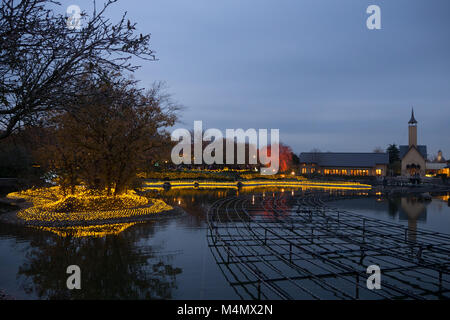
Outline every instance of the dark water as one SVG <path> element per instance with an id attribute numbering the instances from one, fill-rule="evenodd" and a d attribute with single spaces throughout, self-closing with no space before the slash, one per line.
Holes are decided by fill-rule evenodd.
<path id="1" fill-rule="evenodd" d="M 225 279 L 215 261 L 207 244 L 205 214 L 210 204 L 220 197 L 235 195 L 237 191 L 197 190 L 172 190 L 164 194 L 166 201 L 183 207 L 189 214 L 184 216 L 156 222 L 133 225 L 117 235 L 108 235 L 100 238 L 82 237 L 61 237 L 51 232 L 37 230 L 0 224 L 0 288 L 19 299 L 151 299 L 237 299 L 238 297 Z M 413 198 L 399 198 L 392 201 L 370 198 L 337 201 L 332 205 L 369 216 L 436 231 L 450 233 L 450 209 L 444 197 L 428 202 L 421 202 Z M 66 268 L 70 265 L 79 265 L 82 272 L 82 290 L 69 291 L 66 286 L 67 275 Z M 270 194 L 275 190 L 265 190 Z M 293 192 L 291 188 L 284 192 Z"/>
<path id="2" fill-rule="evenodd" d="M 434 231 L 443 233 L 450 234 L 450 209 L 448 201 L 448 196 L 437 196 L 431 201 L 425 201 L 413 196 L 405 197 L 390 199 L 379 199 L 373 198 L 369 199 L 365 198 L 360 199 L 342 200 L 330 203 L 331 206 L 340 208 L 367 216 L 383 220 L 397 223 L 411 228 L 415 228 Z"/>

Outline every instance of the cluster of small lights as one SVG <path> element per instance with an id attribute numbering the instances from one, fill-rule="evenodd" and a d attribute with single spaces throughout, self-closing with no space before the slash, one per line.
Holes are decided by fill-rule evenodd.
<path id="1" fill-rule="evenodd" d="M 61 187 L 51 187 L 49 188 L 34 188 L 19 192 L 8 193 L 7 197 L 11 199 L 24 199 L 29 202 L 31 202 L 35 205 L 44 205 L 55 202 L 59 200 L 64 197 Z M 76 193 L 80 193 L 80 188 L 76 188 Z"/>
<path id="2" fill-rule="evenodd" d="M 82 194 L 65 197 L 55 202 L 45 205 L 46 211 L 61 212 L 72 211 L 72 207 L 77 211 L 94 210 L 99 211 L 114 210 L 119 208 L 122 209 L 134 208 L 149 205 L 149 199 L 135 194 L 134 192 L 128 192 L 127 194 L 115 196 L 108 196 L 90 195 Z M 71 208 L 68 211 L 67 208 Z"/>
<path id="3" fill-rule="evenodd" d="M 199 169 L 191 169 L 190 171 L 210 172 L 215 172 L 219 173 L 224 172 L 247 172 L 250 170 L 248 169 L 231 169 L 227 167 L 222 168 L 224 169 L 211 169 L 207 170 Z"/>
<path id="4" fill-rule="evenodd" d="M 146 174 L 140 174 L 139 176 L 142 178 L 159 180 L 163 180 L 167 179 L 171 180 L 186 179 L 212 179 L 229 180 L 233 178 L 220 174 L 220 172 L 201 171 L 193 172 L 177 172 L 171 171 L 173 172 L 154 172 Z"/>
<path id="5" fill-rule="evenodd" d="M 358 183 L 350 182 L 323 182 L 301 181 L 249 181 L 247 182 L 242 182 L 243 187 L 262 186 L 266 186 L 289 187 L 308 187 L 331 188 L 337 188 L 358 189 L 372 189 L 371 185 L 362 184 Z"/>
<path id="6" fill-rule="evenodd" d="M 16 216 L 26 221 L 43 221 L 48 222 L 71 221 L 88 221 L 112 219 L 142 216 L 153 214 L 174 209 L 163 201 L 158 199 L 150 199 L 137 195 L 134 191 L 130 191 L 122 195 L 114 196 L 102 196 L 88 191 L 81 187 L 76 190 L 75 194 L 65 197 L 57 186 L 52 188 L 32 189 L 16 193 L 9 194 L 8 197 L 13 199 L 22 198 L 33 203 L 33 207 L 22 210 Z"/>
<path id="7" fill-rule="evenodd" d="M 266 175 L 262 175 L 258 173 L 252 173 L 244 174 L 240 175 L 240 177 L 246 180 L 262 179 L 273 180 L 281 180 L 286 179 L 290 180 L 305 181 L 306 179 L 305 177 L 301 176 L 295 176 L 295 172 L 291 172 L 291 174 L 282 174 Z"/>
<path id="8" fill-rule="evenodd" d="M 250 173 L 250 169 L 244 169 L 242 170 L 225 168 L 223 169 L 211 170 L 193 169 L 186 171 L 174 171 L 160 172 L 142 173 L 138 174 L 138 177 L 142 178 L 159 180 L 170 179 L 168 180 L 197 179 L 224 179 L 227 177 L 220 173 L 239 173 L 240 177 L 246 180 L 249 180 L 257 178 L 265 178 L 273 180 L 278 179 L 286 179 L 284 178 L 299 180 L 305 180 L 305 178 L 301 176 L 296 176 L 294 171 L 286 174 L 276 174 L 268 176 L 263 176 L 259 173 Z"/>
<path id="9" fill-rule="evenodd" d="M 170 210 L 173 208 L 161 200 L 158 199 L 153 201 L 152 205 L 148 207 L 118 210 L 98 211 L 93 210 L 76 212 L 62 213 L 58 212 L 48 211 L 41 207 L 32 207 L 21 211 L 16 215 L 20 218 L 27 221 L 43 221 L 48 222 L 71 221 L 95 221 L 111 219 L 124 218 L 140 216 L 144 216 Z"/>
<path id="10" fill-rule="evenodd" d="M 33 226 L 32 228 L 44 231 L 52 232 L 56 234 L 61 237 L 72 237 L 76 238 L 85 237 L 95 237 L 99 238 L 104 237 L 110 235 L 117 235 L 132 226 L 136 225 L 139 222 L 132 222 L 134 223 L 110 224 L 103 225 L 85 226 L 78 226 L 61 228 L 45 227 L 39 227 Z"/>
<path id="11" fill-rule="evenodd" d="M 231 186 L 235 186 L 236 184 L 236 182 L 223 182 L 205 181 L 172 181 L 174 182 L 170 182 L 170 184 L 175 186 L 179 185 L 180 186 L 193 184 L 206 185 L 218 185 Z"/>
<path id="12" fill-rule="evenodd" d="M 345 189 L 371 189 L 370 185 L 348 182 L 322 182 L 300 181 L 242 181 L 240 184 L 242 188 L 252 188 L 271 187 L 286 188 L 293 187 L 300 188 Z M 217 189 L 221 188 L 230 189 L 239 189 L 237 181 L 232 183 L 214 182 L 203 182 L 193 181 L 189 182 L 185 181 L 175 181 L 170 183 L 171 188 L 176 189 L 200 188 L 203 189 Z M 146 182 L 143 189 L 149 189 L 160 190 L 164 189 L 164 182 Z"/>

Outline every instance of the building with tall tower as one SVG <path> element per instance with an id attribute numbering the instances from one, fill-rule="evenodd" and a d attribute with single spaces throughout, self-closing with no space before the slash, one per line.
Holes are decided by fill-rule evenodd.
<path id="1" fill-rule="evenodd" d="M 401 175 L 410 177 L 419 176 L 423 177 L 426 173 L 427 153 L 427 145 L 418 145 L 418 123 L 415 118 L 414 111 L 412 108 L 411 118 L 408 124 L 408 130 L 409 144 L 400 146 L 401 170 Z"/>

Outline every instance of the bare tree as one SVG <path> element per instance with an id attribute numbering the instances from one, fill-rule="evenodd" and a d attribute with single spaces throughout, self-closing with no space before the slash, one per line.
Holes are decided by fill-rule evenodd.
<path id="1" fill-rule="evenodd" d="M 385 150 L 383 149 L 379 146 L 378 146 L 374 148 L 373 153 L 385 153 Z"/>
<path id="2" fill-rule="evenodd" d="M 314 148 L 310 151 L 311 155 L 311 162 L 316 163 L 320 160 L 321 150 L 317 148 Z"/>
<path id="3" fill-rule="evenodd" d="M 42 115 L 50 111 L 61 109 L 73 103 L 85 89 L 77 80 L 89 74 L 104 77 L 104 71 L 113 69 L 117 72 L 134 71 L 138 66 L 132 65 L 130 60 L 133 56 L 155 61 L 154 53 L 149 47 L 150 35 L 137 34 L 136 25 L 128 20 L 125 13 L 119 21 L 115 23 L 105 16 L 105 11 L 118 0 L 108 0 L 99 11 L 95 7 L 95 0 L 93 12 L 89 15 L 85 12 L 80 13 L 83 23 L 80 30 L 67 27 L 67 17 L 56 13 L 50 8 L 60 4 L 51 0 L 0 0 L 0 139 L 7 137 L 21 126 L 39 121 Z"/>

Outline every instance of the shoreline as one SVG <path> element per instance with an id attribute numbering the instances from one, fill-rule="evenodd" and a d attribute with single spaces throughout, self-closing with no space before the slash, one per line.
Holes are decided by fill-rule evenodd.
<path id="1" fill-rule="evenodd" d="M 292 180 L 286 179 L 272 180 L 268 179 L 264 180 L 252 180 L 228 182 L 209 180 L 194 180 L 189 180 L 156 181 L 145 181 L 140 189 L 143 192 L 154 190 L 165 190 L 182 188 L 203 189 L 236 189 L 236 190 L 248 188 L 278 187 L 280 188 L 287 187 L 298 188 L 296 187 L 313 188 L 324 188 L 338 189 L 361 190 L 369 190 L 373 189 L 373 185 L 349 181 L 326 181 Z"/>
<path id="2" fill-rule="evenodd" d="M 433 194 L 446 193 L 450 193 L 450 186 L 446 186 L 444 185 L 440 186 L 436 185 L 428 186 L 423 186 L 420 185 L 418 186 L 373 186 L 372 191 L 376 193 L 379 192 L 385 196 L 395 196 L 402 195 L 406 196 L 411 195 L 415 195 L 420 196 L 427 193 L 432 195 Z"/>
<path id="3" fill-rule="evenodd" d="M 22 219 L 17 216 L 18 212 L 33 206 L 31 202 L 9 199 L 10 198 L 0 198 L 1 202 L 13 204 L 19 208 L 16 210 L 0 214 L 0 223 L 10 224 L 22 226 L 41 227 L 50 227 L 55 228 L 96 226 L 127 223 L 138 222 L 157 221 L 184 215 L 186 213 L 180 206 L 173 206 L 173 209 L 151 214 L 137 216 L 92 220 L 75 220 L 53 221 L 43 221 L 35 220 L 27 221 Z M 341 183 L 338 181 L 328 184 L 317 182 L 313 187 L 324 188 L 330 188 L 367 191 L 373 195 L 381 195 L 386 197 L 397 196 L 406 196 L 413 195 L 421 197 L 437 194 L 450 193 L 450 186 L 444 185 L 427 185 L 405 186 L 391 186 L 373 185 L 366 189 L 366 185 L 359 184 L 362 188 L 354 187 L 358 185 L 353 184 L 345 186 L 345 183 Z M 171 186 L 172 188 L 177 186 L 188 187 L 198 190 L 205 188 L 212 189 L 210 188 L 232 187 L 237 188 L 236 183 L 223 183 L 214 181 L 200 182 L 187 181 L 185 182 L 179 182 Z M 308 187 L 308 184 L 283 181 L 256 181 L 248 183 L 248 186 L 261 185 L 279 186 L 279 184 L 285 184 L 290 187 Z M 156 189 L 163 189 L 166 182 L 157 181 L 148 183 L 146 190 Z"/>

